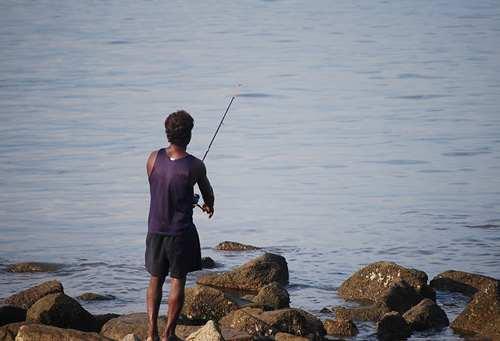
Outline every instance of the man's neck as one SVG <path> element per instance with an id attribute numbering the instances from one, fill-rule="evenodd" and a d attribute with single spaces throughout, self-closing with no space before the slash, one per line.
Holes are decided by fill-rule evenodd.
<path id="1" fill-rule="evenodd" d="M 179 159 L 184 157 L 187 155 L 186 148 L 174 144 L 170 144 L 167 149 L 167 153 L 169 157 L 170 158 L 176 160 L 174 159 Z"/>

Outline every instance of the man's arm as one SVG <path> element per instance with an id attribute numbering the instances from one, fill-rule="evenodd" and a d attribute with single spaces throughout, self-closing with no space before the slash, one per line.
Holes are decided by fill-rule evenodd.
<path id="1" fill-rule="evenodd" d="M 203 198 L 204 204 L 203 209 L 209 216 L 210 219 L 214 212 L 214 201 L 215 199 L 213 190 L 211 185 L 207 177 L 206 173 L 206 169 L 205 165 L 201 162 L 199 174 L 197 182 Z"/>
<path id="2" fill-rule="evenodd" d="M 148 177 L 150 176 L 153 170 L 153 169 L 157 155 L 157 151 L 154 151 L 150 153 L 150 154 L 147 161 L 146 168 Z"/>

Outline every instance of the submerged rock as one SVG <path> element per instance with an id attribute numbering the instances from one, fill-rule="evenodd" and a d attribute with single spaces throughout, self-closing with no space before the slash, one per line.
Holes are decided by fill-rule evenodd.
<path id="1" fill-rule="evenodd" d="M 64 328 L 69 328 L 84 331 L 97 331 L 97 325 L 95 317 L 87 311 L 74 299 L 62 293 L 57 293 L 55 294 L 51 294 L 44 297 L 31 306 L 27 313 L 27 321 L 35 323 L 39 323 Z"/>
<path id="2" fill-rule="evenodd" d="M 16 306 L 24 309 L 28 309 L 37 301 L 48 294 L 59 293 L 63 293 L 63 287 L 61 283 L 56 280 L 51 280 L 22 291 L 11 296 L 4 300 L 4 304 Z"/>
<path id="3" fill-rule="evenodd" d="M 53 263 L 37 262 L 24 262 L 20 263 L 12 264 L 7 267 L 7 272 L 22 273 L 27 272 L 31 273 L 36 272 L 53 272 L 59 270 L 62 266 L 62 264 Z"/>
<path id="4" fill-rule="evenodd" d="M 251 245 L 249 245 L 231 241 L 226 241 L 219 243 L 215 248 L 216 250 L 225 251 L 240 251 L 257 250 L 261 248 Z"/>
<path id="5" fill-rule="evenodd" d="M 215 262 L 212 258 L 207 256 L 208 257 L 202 257 L 201 262 L 202 268 L 205 269 L 211 269 L 216 267 L 216 263 Z"/>
<path id="6" fill-rule="evenodd" d="M 21 308 L 16 306 L 8 305 L 2 305 L 4 306 L 0 306 L 0 326 L 2 326 L 10 323 L 19 322 L 25 321 L 26 317 L 26 309 Z"/>
<path id="7" fill-rule="evenodd" d="M 258 290 L 270 283 L 277 282 L 282 285 L 287 285 L 289 276 L 288 267 L 285 258 L 279 255 L 268 253 L 264 254 L 230 271 L 217 274 L 202 275 L 197 280 L 197 284 L 207 285 L 222 288 L 241 290 Z"/>
<path id="8" fill-rule="evenodd" d="M 251 301 L 257 304 L 270 307 L 273 309 L 278 309 L 285 308 L 289 307 L 290 299 L 288 292 L 283 286 L 276 282 L 273 282 L 261 288 L 256 296 L 253 297 Z"/>
<path id="9" fill-rule="evenodd" d="M 21 326 L 15 339 L 15 341 L 31 341 L 54 340 L 84 341 L 111 341 L 111 340 L 93 332 L 84 332 L 72 329 L 66 329 L 40 324 L 30 324 Z"/>
<path id="10" fill-rule="evenodd" d="M 359 333 L 358 329 L 352 320 L 347 320 L 339 319 L 335 320 L 327 319 L 323 323 L 327 335 L 343 336 L 350 337 L 354 336 Z"/>
<path id="11" fill-rule="evenodd" d="M 385 340 L 389 341 L 396 340 L 400 340 L 406 338 L 412 334 L 410 328 L 405 320 L 398 312 L 393 311 L 384 315 L 381 320 L 377 324 L 377 337 L 381 340 Z"/>
<path id="12" fill-rule="evenodd" d="M 105 295 L 89 292 L 77 296 L 77 299 L 84 301 L 99 301 L 114 300 L 116 297 L 112 295 Z"/>
<path id="13" fill-rule="evenodd" d="M 424 299 L 417 305 L 413 307 L 405 313 L 404 313 L 403 317 L 407 322 L 411 329 L 419 331 L 427 329 L 436 328 L 441 328 L 445 327 L 449 325 L 449 321 L 447 317 L 445 312 L 433 301 L 429 299 Z"/>
<path id="14" fill-rule="evenodd" d="M 439 274 L 431 280 L 430 285 L 437 290 L 449 291 L 462 293 L 468 296 L 472 296 L 479 290 L 489 284 L 497 282 L 496 278 L 493 278 L 477 274 L 464 272 L 460 271 L 450 270 Z"/>
<path id="15" fill-rule="evenodd" d="M 205 286 L 198 286 L 191 288 L 187 288 L 185 291 L 185 300 L 181 314 L 190 320 L 199 321 L 203 321 L 213 320 L 217 321 L 232 311 L 238 309 L 237 303 L 230 297 L 225 295 L 223 291 L 213 288 Z"/>
<path id="16" fill-rule="evenodd" d="M 217 324 L 210 320 L 201 328 L 188 336 L 185 340 L 188 341 L 224 341 L 224 339 Z"/>

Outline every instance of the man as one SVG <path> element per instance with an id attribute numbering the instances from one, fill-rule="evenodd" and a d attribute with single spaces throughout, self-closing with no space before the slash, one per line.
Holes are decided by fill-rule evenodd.
<path id="1" fill-rule="evenodd" d="M 170 273 L 171 283 L 168 301 L 168 309 L 165 329 L 161 341 L 177 340 L 175 333 L 176 324 L 184 302 L 184 289 L 187 272 L 201 270 L 201 256 L 199 239 L 197 231 L 193 221 L 193 209 L 194 185 L 198 184 L 204 201 L 203 210 L 211 218 L 214 212 L 214 196 L 212 188 L 206 174 L 206 169 L 202 161 L 185 151 L 190 141 L 194 120 L 186 111 L 178 111 L 169 115 L 165 121 L 166 135 L 170 146 L 151 153 L 147 161 L 147 170 L 151 197 L 148 221 L 148 232 L 146 240 L 145 265 L 147 270 L 151 274 L 147 295 L 148 327 L 148 341 L 158 341 L 157 317 L 162 295 L 162 289 L 166 275 Z"/>

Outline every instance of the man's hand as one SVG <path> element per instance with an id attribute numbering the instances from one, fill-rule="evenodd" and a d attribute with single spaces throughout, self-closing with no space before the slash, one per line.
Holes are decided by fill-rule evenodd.
<path id="1" fill-rule="evenodd" d="M 203 204 L 202 209 L 205 213 L 207 213 L 209 218 L 211 218 L 213 216 L 214 212 L 214 208 L 207 205 L 208 204 Z"/>

